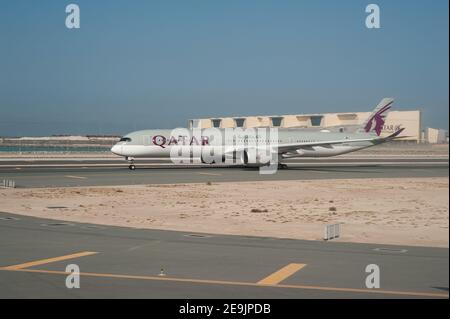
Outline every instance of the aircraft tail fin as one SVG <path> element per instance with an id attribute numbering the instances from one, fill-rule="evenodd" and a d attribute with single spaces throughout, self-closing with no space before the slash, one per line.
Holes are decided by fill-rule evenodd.
<path id="1" fill-rule="evenodd" d="M 366 121 L 361 125 L 360 131 L 368 133 L 371 132 L 375 132 L 377 136 L 380 136 L 383 126 L 385 122 L 385 118 L 393 103 L 395 99 L 391 98 L 383 98 L 381 101 L 373 111 Z"/>

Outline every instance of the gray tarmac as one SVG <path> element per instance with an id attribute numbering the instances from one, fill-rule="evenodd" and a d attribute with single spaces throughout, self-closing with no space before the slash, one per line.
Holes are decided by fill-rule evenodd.
<path id="1" fill-rule="evenodd" d="M 438 248 L 341 243 L 337 241 L 327 242 L 241 236 L 231 236 L 129 228 L 56 221 L 23 216 L 0 212 L 0 298 L 444 298 L 448 298 L 449 274 L 448 249 Z M 448 177 L 448 158 L 378 158 L 295 160 L 287 161 L 289 168 L 272 175 L 260 175 L 258 169 L 240 167 L 175 165 L 163 160 L 137 162 L 138 170 L 129 171 L 126 162 L 108 159 L 52 160 L 0 160 L 0 179 L 14 179 L 18 187 L 44 187 L 145 184 L 243 181 L 399 177 Z M 81 288 L 68 290 L 65 285 L 67 264 L 77 264 L 81 271 Z M 367 264 L 378 264 L 381 274 L 381 288 L 368 290 L 365 285 Z"/>
<path id="2" fill-rule="evenodd" d="M 448 158 L 396 158 L 370 157 L 363 158 L 303 159 L 305 160 L 294 159 L 286 161 L 288 169 L 279 170 L 274 174 L 260 174 L 259 168 L 247 168 L 237 165 L 233 166 L 215 165 L 175 165 L 166 160 L 136 161 L 137 170 L 130 171 L 126 162 L 122 160 L 111 159 L 45 160 L 0 160 L 0 181 L 4 179 L 10 179 L 15 181 L 17 187 L 25 188 L 32 187 L 96 186 L 180 183 L 228 182 L 251 181 L 335 179 L 372 178 L 435 177 L 449 177 Z"/>
<path id="3" fill-rule="evenodd" d="M 395 246 L 314 241 L 191 233 L 170 231 L 137 229 L 55 221 L 0 212 L 0 298 L 448 298 L 449 276 L 449 250 L 442 248 Z M 78 264 L 81 274 L 80 289 L 68 289 L 65 285 L 67 275 L 65 271 L 68 264 Z M 366 289 L 366 267 L 370 264 L 377 264 L 380 270 L 380 289 Z"/>

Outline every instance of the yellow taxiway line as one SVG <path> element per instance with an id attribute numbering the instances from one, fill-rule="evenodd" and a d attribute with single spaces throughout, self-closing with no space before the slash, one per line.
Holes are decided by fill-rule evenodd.
<path id="1" fill-rule="evenodd" d="M 1 268 L 0 269 L 5 270 L 22 270 L 31 267 L 60 261 L 72 259 L 91 255 L 96 254 L 98 253 L 96 252 L 92 252 L 87 251 L 83 252 L 67 255 L 51 258 L 34 261 L 29 262 L 15 265 L 13 265 Z"/>
<path id="2" fill-rule="evenodd" d="M 233 281 L 209 280 L 198 279 L 180 278 L 156 276 L 125 275 L 121 274 L 95 273 L 81 272 L 79 276 L 94 277 L 98 277 L 120 279 L 142 280 L 155 281 L 159 281 L 178 282 L 200 284 L 214 284 L 219 285 L 242 286 L 258 287 L 262 288 L 267 287 L 314 290 L 334 292 L 341 292 L 377 294 L 404 296 L 430 297 L 441 298 L 449 298 L 449 294 L 405 291 L 398 291 L 374 289 L 344 288 L 334 287 L 315 286 L 305 285 L 300 285 L 272 284 L 262 285 L 258 283 Z M 18 269 L 10 271 L 48 274 L 69 275 L 72 273 L 61 271 L 29 269 Z M 0 268 L 0 270 L 8 270 L 4 268 Z"/>
<path id="3" fill-rule="evenodd" d="M 287 278 L 292 275 L 307 265 L 305 264 L 291 263 L 261 280 L 257 283 L 263 285 L 276 285 Z"/>
<path id="4" fill-rule="evenodd" d="M 101 273 L 81 272 L 79 276 L 123 279 L 157 281 L 177 282 L 199 284 L 209 284 L 235 286 L 239 286 L 258 287 L 262 288 L 267 287 L 295 289 L 355 293 L 380 294 L 389 295 L 445 298 L 449 298 L 449 294 L 423 292 L 405 291 L 401 291 L 374 289 L 350 288 L 331 287 L 323 286 L 299 285 L 277 284 L 293 274 L 305 266 L 305 264 L 295 264 L 293 263 L 286 266 L 267 277 L 256 283 L 252 282 L 230 281 L 185 278 L 181 278 L 162 276 L 148 276 L 119 274 Z M 71 259 L 97 254 L 97 252 L 92 252 L 87 251 L 58 257 L 39 260 L 5 267 L 0 267 L 0 270 L 7 271 L 64 275 L 66 276 L 71 274 L 70 272 L 50 270 L 29 269 L 29 267 L 46 264 L 59 261 Z"/>

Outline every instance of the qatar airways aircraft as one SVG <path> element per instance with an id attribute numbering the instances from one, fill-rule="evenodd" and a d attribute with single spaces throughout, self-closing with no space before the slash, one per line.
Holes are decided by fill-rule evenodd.
<path id="1" fill-rule="evenodd" d="M 135 170 L 134 158 L 171 158 L 173 162 L 178 162 L 182 158 L 196 159 L 200 162 L 206 164 L 230 163 L 248 166 L 263 166 L 276 164 L 280 168 L 287 168 L 286 164 L 282 164 L 284 159 L 296 157 L 328 157 L 353 152 L 397 139 L 404 128 L 400 129 L 385 138 L 380 136 L 385 120 L 385 116 L 390 109 L 394 100 L 390 98 L 384 98 L 377 106 L 367 120 L 354 132 L 304 129 L 294 128 L 284 128 L 220 129 L 216 128 L 204 129 L 145 130 L 130 133 L 121 138 L 111 149 L 114 154 L 125 157 L 131 170 Z"/>

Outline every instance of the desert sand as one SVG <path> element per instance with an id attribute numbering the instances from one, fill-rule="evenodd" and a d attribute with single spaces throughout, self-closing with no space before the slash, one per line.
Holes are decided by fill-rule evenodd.
<path id="1" fill-rule="evenodd" d="M 230 234 L 316 240 L 322 240 L 324 225 L 334 223 L 342 223 L 342 237 L 336 241 L 349 242 L 449 247 L 449 182 L 447 178 L 403 179 L 370 179 L 256 182 L 191 184 L 133 186 L 21 189 L 0 189 L 0 211 L 26 215 L 70 221 L 141 228 L 174 230 L 222 234 Z"/>

